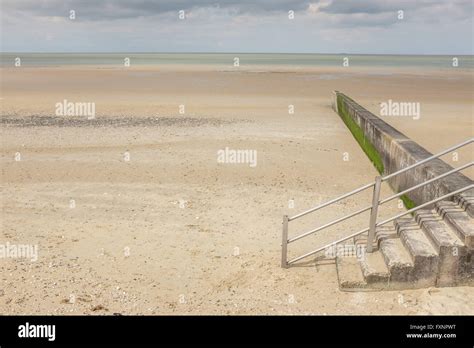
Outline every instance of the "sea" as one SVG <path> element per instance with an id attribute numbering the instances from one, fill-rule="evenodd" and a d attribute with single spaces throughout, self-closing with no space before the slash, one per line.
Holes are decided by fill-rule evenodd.
<path id="1" fill-rule="evenodd" d="M 153 66 L 168 65 L 199 65 L 224 66 L 242 66 L 246 65 L 255 66 L 312 67 L 340 67 L 346 62 L 349 66 L 374 68 L 385 67 L 447 69 L 455 67 L 465 69 L 474 69 L 474 56 L 470 55 L 380 55 L 354 54 L 306 54 L 284 53 L 29 53 L 1 52 L 0 57 L 0 66 L 4 67 L 15 66 L 19 61 L 22 67 L 48 67 L 73 65 L 110 66 L 124 65 L 127 61 L 132 65 L 149 65 Z"/>

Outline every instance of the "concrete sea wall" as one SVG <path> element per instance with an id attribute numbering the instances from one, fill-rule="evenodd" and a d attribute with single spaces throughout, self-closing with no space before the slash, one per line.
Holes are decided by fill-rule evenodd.
<path id="1" fill-rule="evenodd" d="M 335 91 L 334 96 L 333 107 L 349 128 L 363 149 L 382 175 L 390 174 L 431 156 L 431 153 L 375 115 L 370 112 L 342 93 Z M 408 197 L 416 206 L 435 198 L 472 184 L 473 180 L 459 172 L 422 187 L 407 194 Z M 435 159 L 425 164 L 403 173 L 388 181 L 394 191 L 399 192 L 453 169 L 452 167 L 440 159 Z M 466 207 L 470 215 L 474 216 L 474 208 L 471 204 L 474 190 L 469 190 L 453 198 L 461 201 Z M 466 139 L 459 139 L 460 142 Z"/>

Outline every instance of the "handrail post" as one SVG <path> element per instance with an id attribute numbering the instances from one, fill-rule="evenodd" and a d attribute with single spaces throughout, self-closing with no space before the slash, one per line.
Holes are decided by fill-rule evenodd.
<path id="1" fill-rule="evenodd" d="M 373 242 L 375 235 L 376 223 L 378 211 L 380 193 L 381 185 L 381 177 L 377 176 L 375 179 L 374 192 L 373 190 L 372 206 L 369 225 L 369 229 L 367 241 L 366 251 L 370 253 L 373 251 Z"/>
<path id="2" fill-rule="evenodd" d="M 281 267 L 284 268 L 288 268 L 287 257 L 288 234 L 288 215 L 284 215 L 283 217 L 282 242 L 282 248 L 281 263 Z"/>

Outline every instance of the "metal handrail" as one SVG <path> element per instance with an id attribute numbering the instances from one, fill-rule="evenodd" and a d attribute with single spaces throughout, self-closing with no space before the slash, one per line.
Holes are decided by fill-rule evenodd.
<path id="1" fill-rule="evenodd" d="M 301 213 L 291 217 L 288 217 L 288 221 L 291 221 L 301 217 L 324 207 L 330 205 L 350 196 L 360 192 L 375 185 L 375 182 L 372 182 L 372 183 L 365 185 L 345 194 L 336 198 L 319 205 L 313 208 L 307 210 Z"/>
<path id="2" fill-rule="evenodd" d="M 313 251 L 307 253 L 301 256 L 295 258 L 287 262 L 287 266 L 298 261 L 302 259 L 317 253 L 325 249 L 330 246 L 336 245 L 344 241 L 355 237 L 368 231 L 369 229 L 370 228 L 366 228 L 364 229 L 359 231 L 346 237 L 344 237 L 334 242 L 332 242 L 328 244 Z"/>
<path id="3" fill-rule="evenodd" d="M 437 198 L 408 210 L 395 216 L 378 223 L 376 223 L 376 227 L 378 227 L 392 221 L 397 219 L 405 215 L 411 214 L 413 212 L 437 202 L 450 197 L 457 194 L 473 188 L 474 188 L 474 184 L 471 184 L 455 191 L 449 193 Z"/>
<path id="4" fill-rule="evenodd" d="M 334 220 L 331 222 L 302 234 L 288 240 L 288 243 L 290 243 L 300 239 L 306 236 L 333 225 L 340 222 L 350 218 L 354 216 L 369 210 L 373 207 L 370 205 L 366 207 L 355 212 L 338 219 Z"/>
<path id="5" fill-rule="evenodd" d="M 449 171 L 436 177 L 416 185 L 384 199 L 380 201 L 379 200 L 379 205 L 381 205 L 387 202 L 403 195 L 411 191 L 419 188 L 438 180 L 448 176 L 454 173 L 465 169 L 473 165 L 474 165 L 474 161 Z"/>
<path id="6" fill-rule="evenodd" d="M 291 217 L 284 215 L 283 220 L 282 247 L 282 267 L 286 267 L 290 264 L 324 249 L 324 247 L 312 252 L 303 255 L 288 262 L 287 259 L 287 245 L 295 241 L 362 213 L 371 210 L 369 227 L 354 234 L 357 235 L 368 231 L 367 249 L 368 253 L 372 251 L 372 241 L 375 235 L 375 228 L 381 224 L 376 222 L 377 213 L 379 206 L 393 199 L 445 177 L 454 173 L 472 166 L 474 162 L 471 162 L 442 174 L 389 197 L 383 200 L 379 200 L 380 190 L 381 183 L 400 174 L 439 157 L 473 142 L 474 137 L 461 143 L 451 147 L 427 158 L 391 174 L 382 177 L 378 176 L 374 182 L 360 187 L 343 195 L 300 213 Z M 374 186 L 374 191 L 372 205 L 361 209 L 325 224 L 288 240 L 288 223 L 298 218 L 323 208 L 362 191 Z M 416 210 L 412 209 L 384 223 L 388 222 Z M 336 243 L 352 238 L 353 234 L 345 239 L 331 243 Z M 424 207 L 434 202 L 429 202 L 415 208 Z M 452 196 L 448 193 L 447 197 Z M 453 194 L 457 194 L 456 190 Z"/>
<path id="7" fill-rule="evenodd" d="M 442 156 L 459 148 L 474 142 L 474 137 L 473 137 L 457 145 L 451 147 L 447 149 L 429 157 L 421 161 L 415 163 L 405 168 L 401 169 L 396 172 L 392 173 L 381 178 L 382 183 L 383 182 L 418 166 L 426 163 L 432 160 Z M 343 195 L 314 207 L 307 210 L 294 216 L 288 217 L 288 221 L 292 221 L 296 219 L 318 210 L 362 191 L 375 185 L 375 182 L 372 182 L 356 189 Z"/>
<path id="8" fill-rule="evenodd" d="M 401 217 L 412 213 L 427 206 L 452 196 L 470 189 L 474 189 L 474 183 L 463 188 L 449 193 L 406 211 L 393 217 L 378 223 L 375 225 L 378 227 L 394 220 Z M 369 228 L 366 228 L 355 233 L 337 240 L 317 249 L 295 258 L 287 262 L 287 266 L 302 259 L 317 253 L 327 248 L 338 244 L 346 240 L 351 239 L 369 231 Z"/>
<path id="9" fill-rule="evenodd" d="M 421 161 L 415 163 L 409 166 L 398 171 L 388 175 L 382 178 L 382 181 L 385 181 L 402 173 L 423 164 L 428 162 L 439 157 L 471 143 L 474 142 L 474 137 L 463 142 L 449 148 L 436 154 L 429 157 Z"/>

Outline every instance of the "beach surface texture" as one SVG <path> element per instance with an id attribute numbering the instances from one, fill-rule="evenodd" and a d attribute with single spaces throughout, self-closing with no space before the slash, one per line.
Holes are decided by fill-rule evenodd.
<path id="1" fill-rule="evenodd" d="M 378 173 L 331 106 L 333 89 L 343 92 L 378 116 L 381 103 L 389 101 L 420 102 L 420 118 L 387 116 L 383 119 L 433 153 L 473 136 L 473 69 L 392 68 L 249 65 L 184 65 L 80 66 L 2 67 L 1 114 L 1 241 L 11 243 L 38 245 L 37 260 L 6 258 L 0 260 L 0 314 L 437 314 L 474 314 L 473 288 L 465 287 L 376 292 L 340 292 L 334 260 L 313 256 L 288 269 L 279 268 L 282 214 L 292 215 L 373 181 Z M 370 190 L 290 225 L 290 237 L 370 204 Z M 368 226 L 366 214 L 289 246 L 289 257 L 294 257 Z M 94 103 L 94 117 L 74 116 L 58 113 L 58 104 L 70 103 Z M 468 150 L 442 158 L 454 168 L 473 159 Z M 394 202 L 379 213 L 381 217 L 394 215 L 405 208 Z M 389 187 L 383 187 L 382 198 L 392 193 Z"/>

